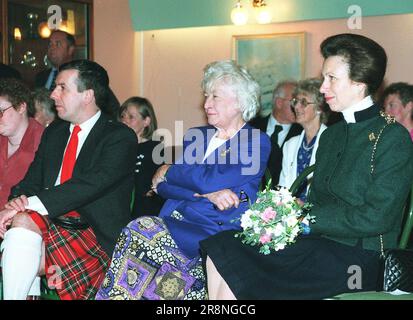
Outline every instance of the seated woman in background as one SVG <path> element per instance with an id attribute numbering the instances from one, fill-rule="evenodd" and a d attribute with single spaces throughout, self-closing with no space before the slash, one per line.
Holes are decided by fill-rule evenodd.
<path id="1" fill-rule="evenodd" d="M 120 121 L 127 125 L 136 133 L 138 144 L 138 149 L 135 173 L 135 185 L 132 214 L 132 218 L 135 218 L 146 215 L 157 215 L 162 207 L 165 200 L 151 190 L 152 178 L 156 171 L 162 163 L 163 153 L 163 145 L 158 141 L 152 141 L 153 134 L 157 128 L 157 121 L 153 106 L 148 99 L 140 97 L 131 97 L 122 104 L 119 110 L 119 115 Z M 156 155 L 159 158 L 155 159 Z"/>
<path id="2" fill-rule="evenodd" d="M 401 82 L 391 84 L 385 89 L 383 93 L 383 98 L 384 102 L 383 105 L 385 112 L 392 116 L 394 116 L 396 121 L 403 125 L 409 132 L 411 138 L 413 142 L 413 86 L 407 83 Z"/>
<path id="3" fill-rule="evenodd" d="M 266 168 L 270 150 L 270 141 L 267 135 L 252 127 L 247 123 L 259 110 L 259 85 L 244 68 L 237 65 L 232 61 L 218 61 L 205 66 L 202 85 L 205 95 L 204 109 L 208 120 L 209 126 L 190 129 L 184 137 L 183 156 L 172 165 L 164 165 L 159 168 L 153 179 L 153 189 L 167 200 L 158 217 L 142 217 L 133 221 L 122 231 L 113 255 L 111 265 L 97 295 L 97 299 L 204 299 L 206 294 L 205 287 L 205 280 L 201 264 L 199 249 L 199 241 L 220 231 L 240 228 L 239 222 L 234 222 L 248 207 L 248 199 L 255 201 L 260 181 Z"/>
<path id="4" fill-rule="evenodd" d="M 293 94 L 293 98 L 291 104 L 296 117 L 296 122 L 302 126 L 305 130 L 298 136 L 292 137 L 284 144 L 283 151 L 283 159 L 279 185 L 290 188 L 294 181 L 301 173 L 305 168 L 315 163 L 315 156 L 321 134 L 327 128 L 325 124 L 328 118 L 328 114 L 324 110 L 325 101 L 323 96 L 320 92 L 321 80 L 317 79 L 307 79 L 299 82 Z M 306 201 L 307 191 L 307 182 L 304 182 L 298 189 L 297 197 L 304 202 Z"/>
<path id="5" fill-rule="evenodd" d="M 380 256 L 384 249 L 397 247 L 397 241 L 401 228 L 401 215 L 413 178 L 413 145 L 405 128 L 383 113 L 371 98 L 382 83 L 386 69 L 387 57 L 383 48 L 373 40 L 357 34 L 340 34 L 325 39 L 320 46 L 324 60 L 322 71 L 324 79 L 320 90 L 332 110 L 342 112 L 345 120 L 328 127 L 321 136 L 316 158 L 314 174 L 308 201 L 312 204 L 311 215 L 315 216 L 315 223 L 309 225 L 309 234 L 299 236 L 296 242 L 279 251 L 266 255 L 260 254 L 258 248 L 243 244 L 240 239 L 234 237 L 234 232 L 223 232 L 209 238 L 201 243 L 206 264 L 208 283 L 208 292 L 211 299 L 320 299 L 347 292 L 370 291 L 383 288 L 377 286 L 381 271 Z"/>
<path id="6" fill-rule="evenodd" d="M 34 119 L 38 122 L 44 127 L 47 127 L 56 117 L 56 113 L 54 100 L 50 98 L 50 91 L 43 87 L 36 89 L 33 93 L 33 99 L 35 111 Z"/>
<path id="7" fill-rule="evenodd" d="M 32 118 L 34 111 L 30 90 L 19 80 L 11 78 L 6 79 L 0 79 L 0 210 L 7 203 L 11 188 L 19 182 L 24 177 L 29 166 L 33 160 L 39 144 L 43 131 L 43 127 Z"/>

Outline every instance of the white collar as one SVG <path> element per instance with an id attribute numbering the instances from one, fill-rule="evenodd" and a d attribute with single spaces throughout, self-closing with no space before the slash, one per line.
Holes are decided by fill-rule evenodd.
<path id="1" fill-rule="evenodd" d="M 83 124 L 79 124 L 79 126 L 81 129 L 82 134 L 86 134 L 87 135 L 92 129 L 95 124 L 98 120 L 101 114 L 101 112 L 99 109 L 98 112 L 90 118 L 82 123 Z M 75 125 L 71 123 L 70 128 L 70 129 L 71 134 Z"/>
<path id="2" fill-rule="evenodd" d="M 282 124 L 277 121 L 273 115 L 274 114 L 270 114 L 269 122 L 268 125 L 273 128 L 275 128 L 276 125 L 278 125 L 282 126 L 283 130 L 289 129 L 290 128 L 292 124 L 291 123 L 289 124 Z"/>
<path id="3" fill-rule="evenodd" d="M 356 122 L 355 117 L 355 113 L 366 109 L 372 106 L 374 103 L 371 97 L 372 96 L 367 96 L 362 100 L 354 105 L 342 111 L 343 116 L 346 122 L 349 123 L 354 123 Z"/>

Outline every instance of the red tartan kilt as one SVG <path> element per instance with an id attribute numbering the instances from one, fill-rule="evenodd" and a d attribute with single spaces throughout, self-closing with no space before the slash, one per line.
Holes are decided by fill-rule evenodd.
<path id="1" fill-rule="evenodd" d="M 45 270 L 49 288 L 54 289 L 58 292 L 60 299 L 65 300 L 70 300 L 93 299 L 100 285 L 103 281 L 110 261 L 110 259 L 101 247 L 97 242 L 95 234 L 91 228 L 83 230 L 70 231 L 65 229 L 50 222 L 48 218 L 41 215 L 34 211 L 30 211 L 30 217 L 41 229 L 45 246 Z"/>

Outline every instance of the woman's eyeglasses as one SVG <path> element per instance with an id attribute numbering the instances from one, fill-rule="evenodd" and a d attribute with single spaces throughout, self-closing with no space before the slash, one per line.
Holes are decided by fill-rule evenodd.
<path id="1" fill-rule="evenodd" d="M 10 106 L 4 109 L 0 109 L 0 118 L 2 118 L 4 113 L 6 113 L 4 112 L 11 108 L 15 106 L 11 105 Z"/>
<path id="2" fill-rule="evenodd" d="M 310 102 L 308 101 L 304 98 L 299 99 L 295 98 L 294 97 L 291 101 L 291 105 L 292 107 L 296 107 L 299 102 L 305 109 L 309 104 L 315 104 L 315 102 Z"/>

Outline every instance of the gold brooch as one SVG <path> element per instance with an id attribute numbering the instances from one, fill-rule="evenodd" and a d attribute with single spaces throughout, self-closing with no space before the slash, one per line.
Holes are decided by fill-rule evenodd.
<path id="1" fill-rule="evenodd" d="M 230 152 L 231 148 L 229 147 L 230 148 L 221 151 L 220 156 L 223 157 L 224 157 Z"/>
<path id="2" fill-rule="evenodd" d="M 388 125 L 389 124 L 394 123 L 396 122 L 395 117 L 392 116 L 382 111 L 380 111 L 380 115 L 384 118 Z"/>
<path id="3" fill-rule="evenodd" d="M 370 141 L 374 141 L 376 138 L 374 133 L 373 132 L 369 134 L 369 139 Z"/>

